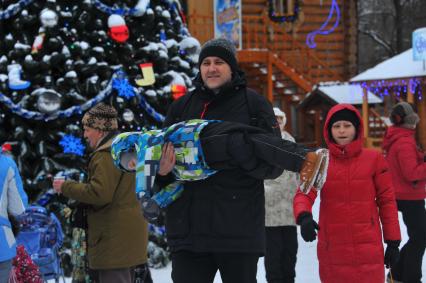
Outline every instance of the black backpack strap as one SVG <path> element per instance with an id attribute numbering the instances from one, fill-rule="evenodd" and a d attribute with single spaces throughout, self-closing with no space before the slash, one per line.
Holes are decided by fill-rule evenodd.
<path id="1" fill-rule="evenodd" d="M 244 94 L 246 98 L 248 111 L 248 112 L 250 120 L 249 126 L 250 125 L 255 127 L 258 126 L 258 120 L 257 111 L 255 111 L 256 107 L 254 100 L 254 98 L 253 100 L 249 94 L 248 96 L 248 91 L 254 91 L 245 87 Z"/>

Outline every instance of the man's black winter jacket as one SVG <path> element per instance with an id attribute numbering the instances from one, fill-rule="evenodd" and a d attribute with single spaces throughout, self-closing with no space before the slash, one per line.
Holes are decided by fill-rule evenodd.
<path id="1" fill-rule="evenodd" d="M 235 252 L 264 253 L 264 221 L 265 215 L 263 178 L 274 178 L 280 175 L 282 170 L 267 172 L 258 179 L 249 176 L 239 169 L 220 171 L 207 179 L 199 181 L 186 183 L 182 195 L 166 209 L 166 227 L 168 243 L 172 251 L 187 250 L 198 252 Z M 194 91 L 179 99 L 172 104 L 166 117 L 165 126 L 181 121 L 197 118 L 231 121 L 258 126 L 269 132 L 273 132 L 280 135 L 271 105 L 264 97 L 245 87 L 245 80 L 238 75 L 233 78 L 232 83 L 225 87 L 217 94 L 203 87 L 198 80 Z M 254 117 L 256 122 L 251 121 Z"/>

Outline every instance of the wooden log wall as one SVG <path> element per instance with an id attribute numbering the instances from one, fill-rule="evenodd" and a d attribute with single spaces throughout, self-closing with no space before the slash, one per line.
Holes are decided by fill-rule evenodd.
<path id="1" fill-rule="evenodd" d="M 330 35 L 316 35 L 315 40 L 317 47 L 314 52 L 318 58 L 324 62 L 343 79 L 347 79 L 356 74 L 357 69 L 356 65 L 357 59 L 357 17 L 356 0 L 337 0 L 341 13 L 341 18 L 338 26 Z M 298 0 L 301 4 L 301 13 L 298 21 L 294 23 L 279 23 L 287 33 L 293 35 L 301 45 L 305 45 L 306 36 L 311 32 L 316 30 L 322 25 L 329 15 L 332 0 Z M 213 0 L 206 0 L 202 1 L 194 0 L 187 0 L 188 12 L 188 20 L 190 32 L 203 43 L 214 36 L 213 25 Z M 268 11 L 268 0 L 242 0 L 242 10 L 243 20 L 246 25 L 259 25 L 259 23 L 251 22 L 247 23 L 246 19 L 251 16 L 267 15 Z M 253 48 L 252 43 L 256 36 L 263 36 L 267 33 L 271 33 L 267 27 L 258 26 L 254 27 L 243 26 L 243 30 L 250 30 L 250 34 L 243 33 L 243 49 Z M 282 44 L 289 44 L 285 42 L 275 42 L 272 36 L 269 41 L 277 45 Z M 335 22 L 336 18 L 335 14 L 331 19 L 329 27 Z M 195 14 L 197 17 L 190 17 Z M 253 32 L 256 28 L 257 32 Z"/>

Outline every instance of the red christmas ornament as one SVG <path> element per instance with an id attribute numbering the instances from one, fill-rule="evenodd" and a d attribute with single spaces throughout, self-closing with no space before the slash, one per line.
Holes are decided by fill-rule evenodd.
<path id="1" fill-rule="evenodd" d="M 113 14 L 108 19 L 109 34 L 113 40 L 117 41 L 115 42 L 123 43 L 127 41 L 129 37 L 129 31 L 127 26 L 126 25 L 124 18 L 119 15 Z"/>
<path id="2" fill-rule="evenodd" d="M 34 41 L 32 46 L 32 50 L 31 53 L 33 54 L 38 53 L 38 51 L 42 49 L 45 38 L 45 33 L 42 32 L 37 35 Z"/>
<path id="3" fill-rule="evenodd" d="M 175 84 L 171 86 L 172 96 L 173 99 L 176 100 L 182 96 L 186 94 L 187 90 L 186 86 L 177 84 Z"/>
<path id="4" fill-rule="evenodd" d="M 2 146 L 1 150 L 3 151 L 1 152 L 11 152 L 12 150 L 12 145 L 9 143 L 4 143 Z"/>

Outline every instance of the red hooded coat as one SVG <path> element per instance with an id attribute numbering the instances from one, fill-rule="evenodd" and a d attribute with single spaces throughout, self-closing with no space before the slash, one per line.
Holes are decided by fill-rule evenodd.
<path id="1" fill-rule="evenodd" d="M 386 157 L 392 177 L 395 191 L 396 199 L 401 200 L 422 200 L 426 198 L 426 164 L 424 161 L 424 154 L 417 149 L 415 138 L 415 130 L 392 126 L 387 131 L 383 143 L 383 147 L 386 152 Z"/>
<path id="2" fill-rule="evenodd" d="M 321 281 L 327 283 L 351 283 L 384 283 L 384 256 L 381 224 L 383 228 L 383 236 L 385 240 L 401 240 L 397 212 L 397 208 L 390 175 L 385 161 L 381 154 L 377 151 L 362 148 L 363 136 L 363 129 L 362 120 L 359 113 L 352 105 L 342 104 L 333 107 L 328 113 L 323 133 L 330 152 L 330 161 L 327 173 L 327 179 L 320 193 L 320 208 L 317 253 L 319 261 L 319 271 Z M 341 146 L 334 143 L 328 133 L 328 126 L 331 116 L 336 112 L 345 108 L 355 112 L 360 121 L 356 139 L 349 144 Z M 294 199 L 294 214 L 296 218 L 303 212 L 310 212 L 318 193 L 312 189 L 308 195 L 298 191 Z"/>

